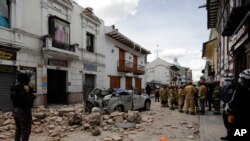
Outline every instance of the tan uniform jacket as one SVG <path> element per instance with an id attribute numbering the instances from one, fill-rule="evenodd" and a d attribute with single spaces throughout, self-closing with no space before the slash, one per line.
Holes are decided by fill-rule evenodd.
<path id="1" fill-rule="evenodd" d="M 166 101 L 168 98 L 168 94 L 167 96 L 168 90 L 167 88 L 163 89 L 165 88 L 161 89 L 160 90 L 160 95 L 163 101 L 164 99 Z"/>
<path id="2" fill-rule="evenodd" d="M 184 95 L 186 99 L 193 99 L 194 98 L 194 94 L 195 90 L 194 86 L 190 85 L 189 85 L 185 87 L 183 91 Z"/>
<path id="3" fill-rule="evenodd" d="M 206 97 L 207 90 L 206 86 L 202 85 L 200 87 L 199 85 L 198 91 L 199 89 L 198 94 L 199 98 L 200 96 L 200 99 L 205 99 Z"/>

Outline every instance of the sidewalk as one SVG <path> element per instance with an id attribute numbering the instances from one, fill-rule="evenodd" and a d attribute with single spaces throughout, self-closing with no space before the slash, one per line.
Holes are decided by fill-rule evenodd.
<path id="1" fill-rule="evenodd" d="M 220 141 L 220 137 L 222 137 L 226 135 L 226 129 L 225 129 L 222 117 L 222 114 L 218 115 L 213 115 L 213 111 L 206 111 L 206 114 L 204 115 L 198 115 L 199 117 L 199 121 L 200 127 L 199 129 L 200 133 L 200 137 L 199 141 Z"/>

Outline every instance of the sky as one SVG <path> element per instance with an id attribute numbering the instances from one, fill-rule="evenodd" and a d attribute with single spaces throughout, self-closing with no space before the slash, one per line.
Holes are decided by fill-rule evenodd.
<path id="1" fill-rule="evenodd" d="M 158 57 L 172 64 L 175 56 L 177 58 L 180 65 L 192 69 L 194 81 L 198 81 L 202 75 L 201 71 L 205 65 L 205 61 L 202 57 L 202 43 L 209 40 L 209 31 L 207 28 L 207 14 L 205 8 L 197 8 L 200 6 L 205 4 L 206 0 L 74 0 L 80 5 L 85 8 L 88 7 L 92 7 L 95 15 L 104 20 L 106 26 L 114 25 L 121 33 L 133 41 L 152 53 L 148 56 L 148 62 L 154 61 L 157 57 L 157 50 L 158 52 Z"/>

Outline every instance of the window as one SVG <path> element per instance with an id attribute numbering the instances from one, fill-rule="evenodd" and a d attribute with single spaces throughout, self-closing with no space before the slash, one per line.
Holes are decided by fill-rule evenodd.
<path id="1" fill-rule="evenodd" d="M 89 33 L 87 33 L 86 36 L 86 47 L 87 51 L 92 52 L 93 54 L 94 50 L 94 35 L 93 35 Z"/>
<path id="2" fill-rule="evenodd" d="M 0 0 L 0 26 L 3 27 L 10 28 L 10 17 L 9 19 L 10 11 L 10 1 L 8 0 Z"/>
<path id="3" fill-rule="evenodd" d="M 65 21 L 54 16 L 50 16 L 49 19 L 49 33 L 52 37 L 53 41 L 52 43 L 54 48 L 55 47 L 60 48 L 60 49 L 69 50 L 70 36 L 70 27 L 69 22 Z"/>

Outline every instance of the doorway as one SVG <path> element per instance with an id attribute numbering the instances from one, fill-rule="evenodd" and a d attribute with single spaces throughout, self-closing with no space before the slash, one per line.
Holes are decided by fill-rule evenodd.
<path id="1" fill-rule="evenodd" d="M 66 71 L 59 70 L 55 70 L 49 69 L 47 70 L 48 82 L 48 86 L 47 99 L 47 103 L 50 104 L 66 104 L 67 102 L 66 84 Z"/>
<path id="2" fill-rule="evenodd" d="M 88 96 L 90 93 L 95 87 L 95 77 L 97 77 L 93 74 L 85 74 L 84 85 L 83 84 L 84 96 L 85 96 L 84 99 L 85 101 L 88 97 Z"/>

